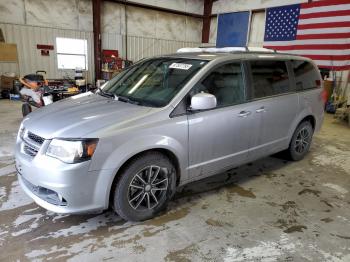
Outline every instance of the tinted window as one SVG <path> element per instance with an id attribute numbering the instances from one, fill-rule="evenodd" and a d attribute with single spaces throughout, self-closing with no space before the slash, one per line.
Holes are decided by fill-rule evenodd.
<path id="1" fill-rule="evenodd" d="M 319 81 L 319 75 L 312 64 L 306 61 L 292 61 L 291 63 L 292 65 L 295 77 L 296 85 L 297 90 L 303 90 L 315 88 L 317 87 L 316 82 Z"/>
<path id="2" fill-rule="evenodd" d="M 252 98 L 260 98 L 290 92 L 290 86 L 287 68 L 285 61 L 252 61 L 250 62 L 252 77 Z"/>
<path id="3" fill-rule="evenodd" d="M 204 92 L 212 94 L 217 98 L 217 106 L 220 107 L 232 105 L 237 104 L 244 102 L 244 83 L 243 81 L 241 63 L 230 63 L 218 67 L 209 73 L 209 75 L 202 81 L 195 86 L 192 95 L 200 92 Z"/>

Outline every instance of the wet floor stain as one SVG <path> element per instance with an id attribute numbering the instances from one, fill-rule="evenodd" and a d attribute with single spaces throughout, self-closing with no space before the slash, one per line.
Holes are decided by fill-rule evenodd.
<path id="1" fill-rule="evenodd" d="M 319 219 L 322 221 L 326 223 L 329 223 L 333 221 L 333 219 L 328 217 L 327 218 Z"/>
<path id="2" fill-rule="evenodd" d="M 138 235 L 135 235 L 125 239 L 120 238 L 114 241 L 113 241 L 111 245 L 118 248 L 122 248 L 127 246 L 129 244 L 137 245 L 137 241 L 141 239 L 141 236 L 137 234 Z M 129 236 L 128 234 L 127 236 Z"/>
<path id="3" fill-rule="evenodd" d="M 159 228 L 158 227 L 154 228 L 147 228 L 143 230 L 142 231 L 143 236 L 146 237 L 150 237 L 154 236 L 163 231 L 165 231 L 170 228 L 170 227 L 163 225 L 163 227 Z"/>
<path id="4" fill-rule="evenodd" d="M 284 212 L 285 210 L 285 212 L 291 209 L 295 209 L 297 206 L 296 202 L 294 201 L 288 201 L 286 202 L 281 205 L 280 205 Z"/>
<path id="5" fill-rule="evenodd" d="M 232 225 L 223 221 L 218 220 L 210 218 L 205 221 L 207 225 L 213 226 L 216 227 L 222 227 L 227 226 L 232 227 Z"/>
<path id="6" fill-rule="evenodd" d="M 287 234 L 291 233 L 298 232 L 303 232 L 303 230 L 307 229 L 307 227 L 303 225 L 295 225 L 293 226 L 292 226 L 283 231 L 285 233 L 289 233 Z"/>
<path id="7" fill-rule="evenodd" d="M 298 195 L 311 194 L 316 195 L 314 196 L 319 197 L 321 193 L 322 192 L 318 190 L 308 189 L 310 188 L 306 188 L 302 190 L 298 193 Z"/>
<path id="8" fill-rule="evenodd" d="M 205 210 L 206 209 L 207 209 L 209 205 L 207 204 L 203 204 L 201 207 L 201 209 Z"/>
<path id="9" fill-rule="evenodd" d="M 190 255 L 194 255 L 193 254 L 198 252 L 198 247 L 194 244 L 193 244 L 181 249 L 173 251 L 170 251 L 166 257 L 165 256 L 165 261 L 174 262 L 180 262 L 178 261 L 185 262 L 191 262 Z"/>
<path id="10" fill-rule="evenodd" d="M 171 210 L 168 212 L 162 215 L 155 217 L 155 218 L 144 222 L 144 226 L 145 225 L 161 226 L 172 221 L 175 221 L 180 219 L 183 218 L 189 214 L 190 210 L 187 206 L 186 208 L 182 208 L 177 210 Z"/>
<path id="11" fill-rule="evenodd" d="M 138 254 L 141 254 L 145 252 L 146 251 L 146 247 L 142 245 L 136 245 L 134 246 L 133 247 L 133 251 Z"/>
<path id="12" fill-rule="evenodd" d="M 0 177 L 0 187 L 4 188 L 3 189 L 3 192 L 1 192 L 0 197 L 0 209 L 4 202 L 8 201 L 8 198 L 13 187 L 12 185 L 17 181 L 17 177 L 13 174 L 9 175 L 8 175 Z"/>
<path id="13" fill-rule="evenodd" d="M 335 234 L 330 234 L 339 238 L 340 238 L 348 240 L 350 239 L 350 236 L 346 236 Z"/>
<path id="14" fill-rule="evenodd" d="M 333 205 L 329 203 L 330 202 L 324 199 L 321 199 L 320 201 L 329 207 L 333 208 Z"/>
<path id="15" fill-rule="evenodd" d="M 233 184 L 233 185 L 226 188 L 227 192 L 227 200 L 231 202 L 233 197 L 233 195 L 238 195 L 242 197 L 250 198 L 255 199 L 256 197 L 256 195 L 250 190 L 252 189 L 247 190 L 240 186 L 235 184 Z"/>

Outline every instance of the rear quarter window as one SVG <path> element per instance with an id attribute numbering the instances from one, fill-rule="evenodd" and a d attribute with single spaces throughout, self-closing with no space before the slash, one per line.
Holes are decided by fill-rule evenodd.
<path id="1" fill-rule="evenodd" d="M 317 88 L 320 86 L 317 84 L 320 80 L 318 72 L 314 65 L 307 61 L 297 60 L 293 60 L 295 61 L 291 61 L 292 66 L 295 78 L 297 92 L 298 91 L 312 89 Z"/>

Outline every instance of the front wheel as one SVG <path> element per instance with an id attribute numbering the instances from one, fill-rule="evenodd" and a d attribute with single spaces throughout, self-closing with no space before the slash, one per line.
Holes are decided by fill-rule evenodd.
<path id="1" fill-rule="evenodd" d="M 291 140 L 290 145 L 287 151 L 288 151 L 289 156 L 292 160 L 297 161 L 303 159 L 308 152 L 310 148 L 312 140 L 313 132 L 313 128 L 310 122 L 308 121 L 303 121 L 305 122 L 300 123 L 298 127 L 296 129 Z"/>
<path id="2" fill-rule="evenodd" d="M 166 207 L 168 202 L 175 192 L 176 180 L 176 172 L 174 167 L 167 157 L 160 153 L 156 152 L 150 152 L 137 157 L 133 160 L 124 168 L 120 174 L 120 178 L 115 187 L 113 201 L 113 207 L 116 213 L 124 219 L 132 221 L 141 221 L 149 219 L 153 217 Z"/>

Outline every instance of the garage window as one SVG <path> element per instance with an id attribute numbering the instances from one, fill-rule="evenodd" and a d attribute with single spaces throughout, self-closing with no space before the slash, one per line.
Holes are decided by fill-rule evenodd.
<path id="1" fill-rule="evenodd" d="M 83 39 L 64 38 L 56 37 L 57 57 L 57 61 L 58 69 L 73 69 L 80 68 L 84 70 L 88 69 L 87 65 L 88 61 L 87 54 L 87 40 Z"/>

